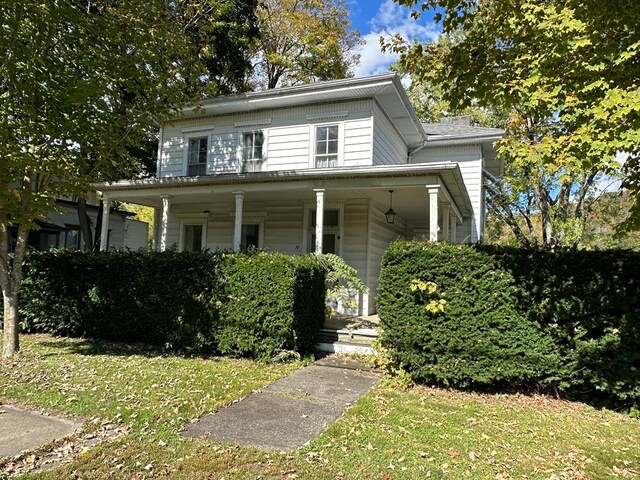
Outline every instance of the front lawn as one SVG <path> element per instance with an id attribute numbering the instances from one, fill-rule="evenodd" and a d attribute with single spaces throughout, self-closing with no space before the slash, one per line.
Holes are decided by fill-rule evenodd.
<path id="1" fill-rule="evenodd" d="M 275 365 L 218 358 L 181 358 L 138 347 L 41 336 L 23 336 L 23 353 L 16 361 L 2 361 L 0 373 L 0 400 L 83 417 L 89 430 L 97 418 L 125 426 L 130 433 L 91 449 L 70 463 L 26 478 L 129 479 L 139 478 L 212 479 L 341 479 L 490 478 L 565 479 L 637 478 L 640 473 L 640 422 L 621 414 L 548 398 L 507 395 L 477 395 L 420 387 L 405 391 L 382 384 L 358 402 L 346 415 L 303 449 L 290 453 L 267 453 L 257 450 L 181 438 L 177 433 L 180 426 L 202 414 L 210 412 L 295 369 L 301 364 Z"/>

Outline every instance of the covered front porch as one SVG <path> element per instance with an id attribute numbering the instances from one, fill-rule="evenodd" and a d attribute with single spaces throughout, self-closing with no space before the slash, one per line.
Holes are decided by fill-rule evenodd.
<path id="1" fill-rule="evenodd" d="M 471 205 L 457 165 L 445 163 L 434 165 L 405 165 L 343 169 L 319 169 L 291 172 L 271 172 L 146 180 L 99 185 L 105 207 L 115 200 L 155 207 L 154 248 L 161 251 L 170 248 L 182 250 L 259 248 L 290 254 L 302 254 L 316 252 L 335 253 L 356 269 L 361 280 L 369 286 L 371 293 L 358 299 L 357 314 L 375 313 L 375 298 L 382 255 L 390 242 L 399 237 L 408 238 L 424 236 L 433 241 L 463 241 L 470 228 Z M 108 229 L 108 214 L 103 219 L 103 229 Z M 396 216 L 385 215 L 391 208 Z M 392 204 L 390 190 L 394 190 Z"/>

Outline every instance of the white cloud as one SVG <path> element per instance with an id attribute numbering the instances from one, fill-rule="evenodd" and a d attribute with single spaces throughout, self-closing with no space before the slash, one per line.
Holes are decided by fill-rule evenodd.
<path id="1" fill-rule="evenodd" d="M 597 179 L 595 189 L 597 194 L 608 192 L 615 192 L 620 190 L 622 184 L 621 175 L 615 175 L 611 176 L 607 175 L 603 175 Z M 630 154 L 623 152 L 618 152 L 614 160 L 620 165 L 620 169 L 624 165 L 626 161 Z"/>
<path id="2" fill-rule="evenodd" d="M 437 40 L 441 29 L 433 22 L 428 22 L 421 20 L 414 20 L 410 15 L 410 9 L 396 4 L 389 0 L 385 0 L 379 7 L 376 14 L 369 23 L 370 31 L 362 36 L 366 43 L 362 47 L 360 51 L 360 64 L 353 69 L 357 77 L 387 72 L 390 65 L 397 60 L 398 55 L 390 52 L 381 53 L 380 42 L 380 37 L 388 39 L 394 34 L 399 34 L 405 39 L 409 41 L 417 38 L 420 42 Z"/>

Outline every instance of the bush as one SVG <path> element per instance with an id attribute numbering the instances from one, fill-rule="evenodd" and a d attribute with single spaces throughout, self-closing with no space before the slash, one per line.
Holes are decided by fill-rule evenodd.
<path id="1" fill-rule="evenodd" d="M 26 330 L 70 336 L 83 336 L 132 342 L 139 341 L 158 346 L 190 351 L 205 351 L 212 348 L 211 325 L 215 320 L 207 304 L 218 295 L 220 255 L 170 251 L 160 253 L 145 251 L 130 252 L 114 251 L 96 253 L 62 250 L 43 252 L 30 252 L 25 267 L 25 280 L 20 294 L 22 319 Z"/>
<path id="2" fill-rule="evenodd" d="M 637 316 L 640 306 L 640 254 L 613 250 L 605 252 L 528 250 L 479 245 L 458 245 L 412 241 L 399 241 L 390 246 L 384 257 L 378 303 L 383 331 L 382 342 L 393 350 L 396 361 L 409 371 L 414 379 L 459 387 L 526 388 L 536 387 L 558 391 L 593 401 L 625 406 L 640 405 L 640 326 Z"/>
<path id="3" fill-rule="evenodd" d="M 225 354 L 265 357 L 277 354 L 281 349 L 307 351 L 313 343 L 319 326 L 317 317 L 323 317 L 325 267 L 313 256 L 293 257 L 277 254 L 258 253 L 250 255 L 221 252 L 120 252 L 116 251 L 93 253 L 60 250 L 45 252 L 30 252 L 25 267 L 26 276 L 20 295 L 23 328 L 28 331 L 46 332 L 58 335 L 83 336 L 132 342 L 137 341 L 186 352 L 208 352 L 219 351 Z"/>
<path id="4" fill-rule="evenodd" d="M 389 247 L 383 259 L 378 306 L 383 332 L 382 342 L 395 348 L 398 361 L 418 380 L 460 387 L 531 385 L 544 380 L 545 371 L 556 361 L 551 344 L 537 325 L 525 322 L 516 308 L 518 288 L 512 276 L 500 270 L 496 261 L 468 246 L 419 242 L 396 242 Z M 411 286 L 414 281 L 433 282 L 442 298 L 436 299 L 430 310 L 431 298 L 427 298 L 419 289 L 412 290 Z M 434 305 L 444 305 L 436 300 L 446 301 L 442 310 Z"/>
<path id="5" fill-rule="evenodd" d="M 289 256 L 281 254 L 256 252 L 227 255 L 221 265 L 224 298 L 220 306 L 220 319 L 215 328 L 215 333 L 221 353 L 235 356 L 272 357 L 282 351 L 291 350 L 309 351 L 315 343 L 316 334 L 321 327 L 324 319 L 325 285 L 326 266 L 323 261 L 314 255 L 300 256 Z"/>

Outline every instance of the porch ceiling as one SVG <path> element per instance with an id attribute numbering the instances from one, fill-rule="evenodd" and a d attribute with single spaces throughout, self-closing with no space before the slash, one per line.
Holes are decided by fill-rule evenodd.
<path id="1" fill-rule="evenodd" d="M 278 172 L 262 172 L 243 174 L 216 175 L 197 177 L 180 177 L 119 182 L 93 185 L 110 199 L 157 207 L 161 207 L 161 196 L 171 196 L 173 205 L 201 204 L 208 205 L 233 202 L 233 191 L 244 191 L 246 202 L 291 201 L 311 202 L 315 200 L 314 189 L 325 188 L 325 201 L 356 199 L 368 199 L 387 210 L 389 202 L 389 190 L 394 190 L 393 207 L 404 219 L 423 218 L 427 207 L 427 186 L 441 186 L 443 201 L 447 193 L 464 218 L 471 214 L 471 204 L 457 164 L 447 162 L 443 163 L 350 168 L 318 169 Z"/>

